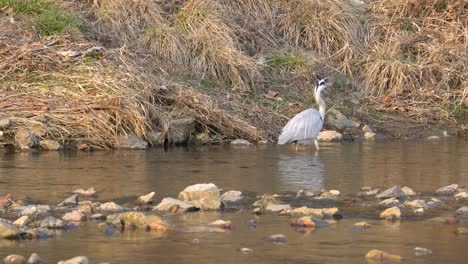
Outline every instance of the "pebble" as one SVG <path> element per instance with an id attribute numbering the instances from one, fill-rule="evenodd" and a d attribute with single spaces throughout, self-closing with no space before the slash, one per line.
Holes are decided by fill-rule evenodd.
<path id="1" fill-rule="evenodd" d="M 3 259 L 3 263 L 6 264 L 26 264 L 26 261 L 25 257 L 18 255 L 9 255 Z"/>
<path id="2" fill-rule="evenodd" d="M 74 190 L 73 193 L 84 196 L 94 196 L 98 193 L 96 192 L 94 187 L 91 187 L 86 190 L 82 189 L 80 189 Z"/>
<path id="3" fill-rule="evenodd" d="M 86 217 L 80 211 L 74 210 L 71 212 L 69 212 L 65 214 L 62 218 L 64 221 L 75 222 L 79 222 L 84 221 Z"/>
<path id="4" fill-rule="evenodd" d="M 420 199 L 416 199 L 418 200 L 409 201 L 405 202 L 404 205 L 411 208 L 427 208 L 427 205 L 425 201 Z"/>
<path id="5" fill-rule="evenodd" d="M 13 222 L 13 224 L 19 227 L 22 227 L 27 225 L 29 218 L 27 215 L 24 215 L 22 216 Z"/>
<path id="6" fill-rule="evenodd" d="M 252 145 L 252 143 L 244 139 L 236 139 L 232 141 L 229 143 L 232 145 Z"/>
<path id="7" fill-rule="evenodd" d="M 231 229 L 232 227 L 232 223 L 231 221 L 218 220 L 214 221 L 208 224 L 211 226 L 219 227 L 225 229 Z"/>
<path id="8" fill-rule="evenodd" d="M 57 205 L 60 206 L 74 206 L 78 205 L 78 196 L 77 194 L 73 194 L 73 195 L 69 197 L 59 204 Z"/>
<path id="9" fill-rule="evenodd" d="M 253 252 L 253 250 L 249 248 L 242 248 L 241 247 L 240 252 L 244 254 L 249 254 Z"/>
<path id="10" fill-rule="evenodd" d="M 457 193 L 455 196 L 455 197 L 457 200 L 460 199 L 468 199 L 468 193 L 464 191 L 463 192 Z"/>
<path id="11" fill-rule="evenodd" d="M 37 253 L 32 253 L 27 262 L 29 264 L 44 264 L 45 262 L 41 259 Z"/>
<path id="12" fill-rule="evenodd" d="M 40 222 L 40 227 L 43 228 L 52 228 L 52 229 L 56 228 L 60 229 L 64 227 L 65 226 L 65 222 L 52 216 L 48 216 L 50 217 L 47 217 Z"/>
<path id="13" fill-rule="evenodd" d="M 432 250 L 425 248 L 419 247 L 415 247 L 414 250 L 415 255 L 418 256 L 423 256 L 432 254 Z"/>
<path id="14" fill-rule="evenodd" d="M 431 201 L 427 202 L 427 207 L 430 208 L 434 208 L 439 206 L 443 204 L 443 202 L 439 199 L 435 198 L 431 198 Z"/>
<path id="15" fill-rule="evenodd" d="M 314 192 L 303 190 L 302 189 L 298 191 L 296 195 L 296 197 L 313 197 L 316 195 L 313 193 Z"/>
<path id="16" fill-rule="evenodd" d="M 234 190 L 231 190 L 226 192 L 221 195 L 221 200 L 225 203 L 235 203 L 240 201 L 244 198 L 242 192 Z"/>
<path id="17" fill-rule="evenodd" d="M 406 196 L 415 196 L 417 195 L 416 192 L 415 192 L 409 187 L 405 186 L 401 189 Z"/>
<path id="18" fill-rule="evenodd" d="M 365 229 L 369 228 L 370 227 L 372 226 L 367 222 L 363 221 L 364 222 L 358 222 L 352 225 L 356 226 L 354 227 L 359 227 Z"/>
<path id="19" fill-rule="evenodd" d="M 467 215 L 468 213 L 468 206 L 463 206 L 456 210 L 456 214 L 461 215 Z"/>
<path id="20" fill-rule="evenodd" d="M 400 207 L 402 206 L 399 200 L 395 198 L 388 198 L 390 199 L 383 200 L 383 201 L 379 203 L 379 205 L 386 208 L 393 207 Z"/>
<path id="21" fill-rule="evenodd" d="M 108 202 L 100 205 L 98 209 L 101 211 L 110 212 L 120 212 L 124 210 L 124 208 L 117 204 L 113 202 Z"/>
<path id="22" fill-rule="evenodd" d="M 368 259 L 376 261 L 401 261 L 402 259 L 402 257 L 398 255 L 391 254 L 380 250 L 375 249 L 368 252 L 365 257 Z"/>
<path id="23" fill-rule="evenodd" d="M 413 211 L 413 212 L 418 215 L 423 215 L 425 210 L 423 209 L 425 208 L 418 208 Z"/>

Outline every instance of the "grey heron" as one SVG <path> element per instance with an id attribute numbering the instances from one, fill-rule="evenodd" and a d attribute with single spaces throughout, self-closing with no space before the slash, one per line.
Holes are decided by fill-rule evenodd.
<path id="1" fill-rule="evenodd" d="M 319 106 L 319 110 L 312 108 L 306 109 L 295 116 L 288 122 L 282 130 L 277 143 L 281 145 L 295 142 L 297 151 L 297 141 L 306 140 L 314 140 L 317 152 L 320 149 L 316 138 L 322 128 L 325 116 L 326 106 L 324 101 L 321 96 L 321 92 L 332 84 L 331 80 L 329 78 L 325 78 L 318 81 L 318 83 L 315 87 L 314 92 L 315 99 Z"/>

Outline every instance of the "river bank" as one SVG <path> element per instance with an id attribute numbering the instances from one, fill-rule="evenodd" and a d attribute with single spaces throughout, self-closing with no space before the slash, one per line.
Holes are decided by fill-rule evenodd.
<path id="1" fill-rule="evenodd" d="M 319 0 L 313 6 L 303 6 L 293 0 L 283 6 L 274 1 L 238 0 L 232 6 L 222 1 L 155 2 L 137 1 L 130 5 L 124 1 L 45 1 L 16 1 L 2 0 L 0 16 L 0 81 L 0 144 L 10 149 L 38 148 L 42 142 L 44 149 L 75 148 L 84 150 L 126 148 L 192 143 L 210 144 L 242 139 L 252 142 L 274 142 L 286 122 L 297 113 L 313 105 L 313 86 L 318 76 L 333 76 L 335 86 L 325 98 L 328 108 L 325 129 L 340 132 L 345 140 L 361 140 L 366 132 L 387 138 L 419 138 L 463 134 L 466 130 L 466 64 L 463 47 L 462 1 L 454 1 L 449 6 L 437 0 L 437 8 L 422 2 L 408 7 L 404 1 L 327 1 L 328 12 L 316 12 L 324 7 Z M 28 142 L 20 144 L 16 138 L 33 138 Z M 297 37 L 301 31 L 308 33 L 301 38 Z M 318 34 L 313 28 L 324 28 Z M 385 39 L 382 32 L 391 32 Z M 435 34 L 443 31 L 451 34 Z"/>

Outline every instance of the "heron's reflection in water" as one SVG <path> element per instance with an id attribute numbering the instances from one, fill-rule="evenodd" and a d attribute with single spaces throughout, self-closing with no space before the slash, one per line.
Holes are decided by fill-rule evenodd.
<path id="1" fill-rule="evenodd" d="M 296 191 L 302 189 L 314 191 L 323 189 L 324 185 L 324 165 L 319 156 L 312 153 L 285 153 L 279 155 L 278 164 L 279 182 L 280 182 L 282 191 Z"/>

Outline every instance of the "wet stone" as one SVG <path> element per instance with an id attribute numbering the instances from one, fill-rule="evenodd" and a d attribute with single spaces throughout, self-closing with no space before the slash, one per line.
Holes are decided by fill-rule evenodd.
<path id="1" fill-rule="evenodd" d="M 456 210 L 456 214 L 461 215 L 468 215 L 468 206 L 463 206 L 465 207 L 460 207 L 460 208 Z"/>
<path id="2" fill-rule="evenodd" d="M 420 199 L 416 199 L 418 200 L 409 201 L 405 202 L 404 205 L 410 208 L 427 208 L 427 205 L 425 201 Z"/>
<path id="3" fill-rule="evenodd" d="M 464 191 L 459 193 L 458 193 L 454 196 L 457 200 L 462 199 L 468 199 L 468 193 Z"/>
<path id="4" fill-rule="evenodd" d="M 366 222 L 358 222 L 353 225 L 356 227 L 360 227 L 358 228 L 366 229 L 372 226 L 368 223 Z"/>
<path id="5" fill-rule="evenodd" d="M 378 250 L 375 249 L 368 252 L 365 257 L 367 259 L 377 261 L 400 261 L 402 260 L 401 256 L 392 254 L 379 250 Z"/>
<path id="6" fill-rule="evenodd" d="M 321 142 L 338 142 L 342 140 L 343 139 L 343 135 L 340 133 L 336 131 L 330 130 L 326 131 L 321 131 L 317 137 L 317 140 Z"/>
<path id="7" fill-rule="evenodd" d="M 19 232 L 19 231 L 18 227 L 8 221 L 4 220 L 5 219 L 0 219 L 0 238 L 7 239 L 14 239 L 18 238 Z"/>
<path id="8" fill-rule="evenodd" d="M 98 208 L 99 210 L 105 212 L 119 212 L 124 211 L 124 208 L 117 204 L 113 202 L 102 203 Z"/>
<path id="9" fill-rule="evenodd" d="M 167 197 L 162 200 L 157 206 L 153 207 L 152 211 L 169 211 L 175 213 L 181 213 L 198 211 L 200 209 L 194 205 L 193 204 L 184 202 L 173 198 Z"/>
<path id="10" fill-rule="evenodd" d="M 379 206 L 387 208 L 392 207 L 400 207 L 402 206 L 399 200 L 395 198 L 388 198 L 379 203 Z"/>
<path id="11" fill-rule="evenodd" d="M 41 221 L 39 226 L 42 228 L 59 229 L 65 227 L 65 222 L 52 216 L 48 216 L 50 217 L 47 217 Z"/>
<path id="12" fill-rule="evenodd" d="M 384 191 L 377 195 L 376 194 L 376 198 L 382 199 L 391 198 L 399 198 L 404 197 L 406 196 L 404 192 L 402 191 L 400 187 L 396 185 L 391 188 Z"/>
<path id="13" fill-rule="evenodd" d="M 232 223 L 231 221 L 217 220 L 215 221 L 214 221 L 208 224 L 210 226 L 218 227 L 220 228 L 227 229 L 231 229 L 232 227 Z"/>
<path id="14" fill-rule="evenodd" d="M 6 264 L 26 264 L 26 258 L 20 255 L 9 255 L 3 259 L 3 263 Z"/>
<path id="15" fill-rule="evenodd" d="M 286 210 L 290 210 L 292 209 L 290 205 L 286 204 L 270 204 L 272 203 L 266 205 L 265 210 L 269 212 L 278 213 Z"/>
<path id="16" fill-rule="evenodd" d="M 367 187 L 366 190 L 361 190 L 358 194 L 359 197 L 372 197 L 378 194 L 379 190 L 380 189 L 373 189 L 367 190 Z M 371 188 L 370 186 L 369 188 Z"/>
<path id="17" fill-rule="evenodd" d="M 147 149 L 149 144 L 145 141 L 134 135 L 120 135 L 117 141 L 117 143 L 114 147 L 117 149 Z"/>
<path id="18" fill-rule="evenodd" d="M 89 262 L 88 258 L 84 256 L 76 256 L 78 257 L 74 257 L 74 258 L 62 261 L 59 261 L 58 264 L 88 264 Z"/>
<path id="19" fill-rule="evenodd" d="M 200 208 L 204 210 L 217 210 L 221 208 L 221 198 L 219 189 L 213 182 L 208 184 L 197 184 L 189 186 L 179 193 L 178 199 L 185 202 L 191 203 Z"/>
<path id="20" fill-rule="evenodd" d="M 316 195 L 313 193 L 314 192 L 303 190 L 302 189 L 298 191 L 296 195 L 296 197 L 313 197 Z"/>
<path id="21" fill-rule="evenodd" d="M 268 237 L 269 241 L 275 244 L 285 244 L 287 243 L 287 239 L 285 235 L 281 234 L 274 234 L 276 235 L 272 235 Z"/>
<path id="22" fill-rule="evenodd" d="M 425 211 L 424 208 L 418 208 L 413 211 L 416 215 L 423 215 Z"/>
<path id="23" fill-rule="evenodd" d="M 390 220 L 396 220 L 401 218 L 401 212 L 399 208 L 397 207 L 392 207 L 383 211 L 379 216 L 380 218 Z"/>
<path id="24" fill-rule="evenodd" d="M 46 205 L 29 205 L 27 206 L 21 207 L 21 210 L 20 215 L 29 215 L 36 214 L 47 213 L 49 210 L 50 212 L 50 206 Z"/>
<path id="25" fill-rule="evenodd" d="M 415 196 L 417 195 L 416 192 L 415 192 L 410 188 L 406 186 L 405 186 L 401 189 L 406 196 Z"/>
<path id="26" fill-rule="evenodd" d="M 29 264 L 45 264 L 45 263 L 40 257 L 37 253 L 32 253 L 27 262 Z"/>
<path id="27" fill-rule="evenodd" d="M 15 141 L 17 145 L 20 150 L 26 150 L 28 149 L 37 147 L 39 145 L 39 141 L 37 137 L 34 133 L 31 132 L 26 130 L 21 129 L 16 132 L 15 137 Z"/>
<path id="28" fill-rule="evenodd" d="M 40 148 L 46 150 L 52 151 L 56 151 L 62 148 L 61 144 L 59 142 L 52 140 L 47 139 L 45 140 L 40 141 Z"/>
<path id="29" fill-rule="evenodd" d="M 62 202 L 59 204 L 57 205 L 60 206 L 74 206 L 78 205 L 78 196 L 77 194 L 73 194 L 73 195 L 66 199 Z"/>
<path id="30" fill-rule="evenodd" d="M 244 145 L 249 146 L 247 145 L 252 145 L 252 143 L 246 140 L 242 139 L 236 139 L 230 142 L 231 145 Z"/>
<path id="31" fill-rule="evenodd" d="M 80 189 L 74 190 L 73 193 L 83 196 L 94 196 L 98 193 L 96 192 L 94 187 L 91 187 L 86 190 L 82 189 Z"/>
<path id="32" fill-rule="evenodd" d="M 75 222 L 80 222 L 85 220 L 86 218 L 80 211 L 74 210 L 71 212 L 69 212 L 65 214 L 62 218 L 64 221 Z"/>
<path id="33" fill-rule="evenodd" d="M 239 202 L 244 198 L 242 192 L 234 190 L 231 190 L 226 192 L 221 195 L 221 199 L 223 203 L 234 203 Z"/>
<path id="34" fill-rule="evenodd" d="M 427 207 L 430 208 L 435 208 L 443 204 L 444 203 L 440 200 L 436 198 L 430 198 L 432 199 L 428 202 L 427 203 Z"/>
<path id="35" fill-rule="evenodd" d="M 91 214 L 90 219 L 97 220 L 105 220 L 106 218 L 106 216 L 100 213 L 97 213 L 92 215 Z"/>
<path id="36" fill-rule="evenodd" d="M 249 248 L 242 248 L 241 247 L 240 252 L 244 254 L 249 254 L 253 252 L 253 250 Z"/>
<path id="37" fill-rule="evenodd" d="M 435 192 L 437 195 L 446 196 L 452 195 L 456 192 L 458 188 L 458 184 L 450 184 L 452 185 L 445 186 L 436 190 Z"/>
<path id="38" fill-rule="evenodd" d="M 22 216 L 13 222 L 13 224 L 19 227 L 22 227 L 27 225 L 28 223 L 29 217 L 26 215 L 24 215 Z"/>
<path id="39" fill-rule="evenodd" d="M 459 235 L 468 235 L 468 228 L 464 227 L 458 227 L 456 231 L 456 234 Z"/>
<path id="40" fill-rule="evenodd" d="M 138 198 L 138 202 L 142 204 L 150 204 L 154 202 L 155 196 L 155 192 L 150 192 L 152 193 L 149 193 L 145 195 L 141 196 Z"/>

